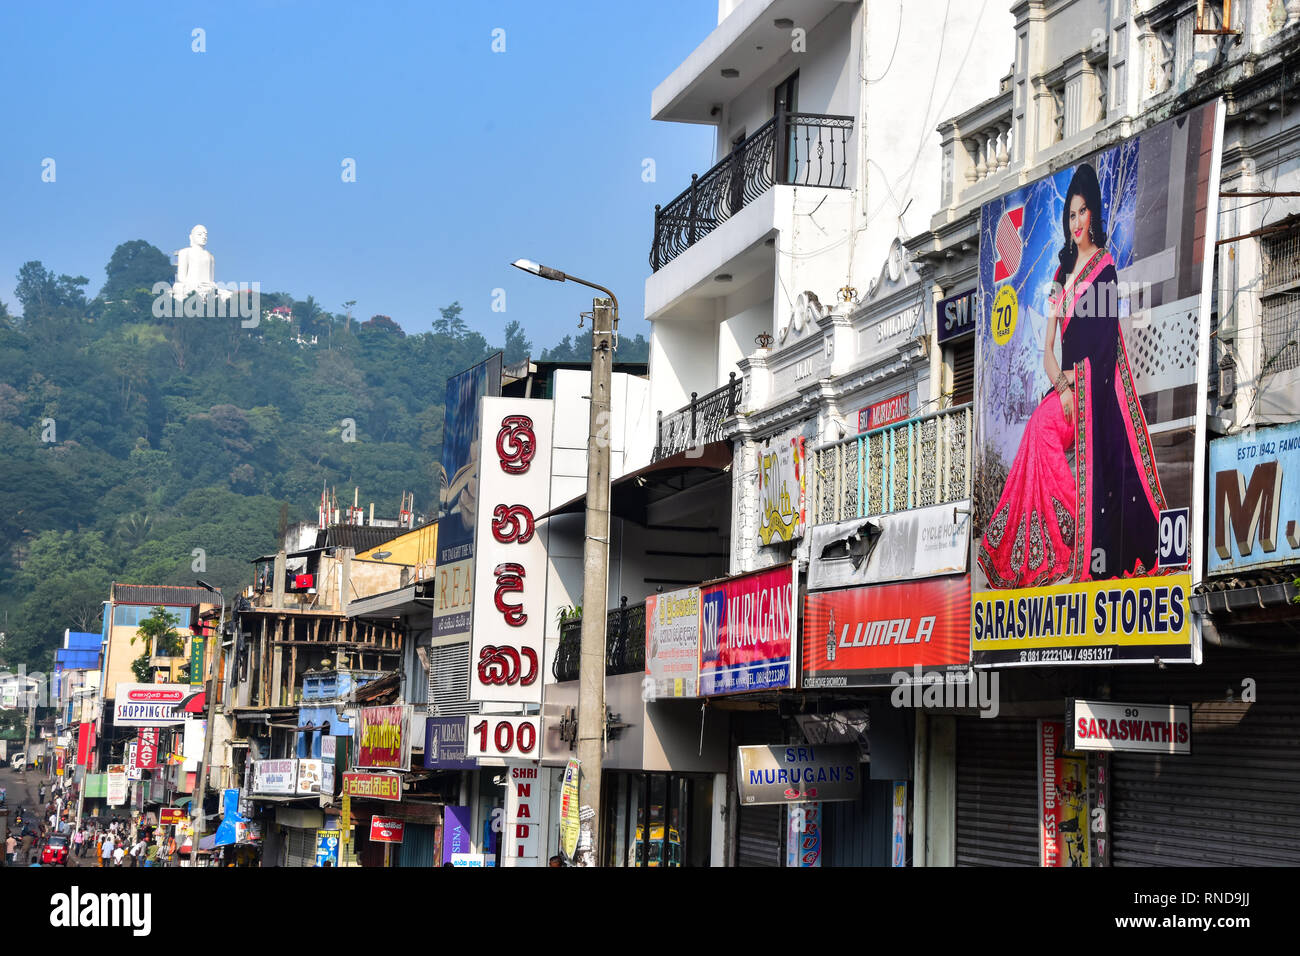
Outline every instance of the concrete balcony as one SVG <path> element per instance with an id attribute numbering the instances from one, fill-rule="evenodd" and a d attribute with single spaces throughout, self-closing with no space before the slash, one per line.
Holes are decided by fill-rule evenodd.
<path id="1" fill-rule="evenodd" d="M 705 39 L 653 92 L 651 116 L 655 120 L 707 124 L 714 123 L 713 106 L 734 99 L 740 91 L 775 67 L 792 49 L 792 32 L 799 28 L 809 33 L 829 15 L 850 0 L 744 0 L 731 10 Z"/>

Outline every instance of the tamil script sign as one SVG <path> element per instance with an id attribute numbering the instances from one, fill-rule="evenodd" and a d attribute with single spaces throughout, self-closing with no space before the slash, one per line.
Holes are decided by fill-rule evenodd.
<path id="1" fill-rule="evenodd" d="M 352 797 L 400 801 L 401 797 L 401 777 L 395 773 L 343 773 L 343 794 L 347 797 Z"/>
<path id="2" fill-rule="evenodd" d="M 357 756 L 355 764 L 359 768 L 409 771 L 411 750 L 410 729 L 410 708 L 404 705 L 385 706 L 360 708 L 357 723 Z"/>
<path id="3" fill-rule="evenodd" d="M 185 724 L 186 714 L 180 705 L 191 693 L 188 685 L 176 684 L 147 684 L 117 683 L 114 701 L 114 722 L 115 726 L 146 727 L 172 726 Z"/>
<path id="4" fill-rule="evenodd" d="M 702 607 L 699 675 L 701 696 L 792 687 L 795 675 L 793 653 L 797 638 L 795 630 L 797 616 L 795 576 L 797 565 L 785 565 L 737 577 L 701 588 Z"/>
<path id="5" fill-rule="evenodd" d="M 666 698 L 695 697 L 698 693 L 699 648 L 700 636 L 700 588 L 693 587 L 665 593 L 649 595 L 646 599 L 646 675 L 652 682 L 656 699 Z"/>
<path id="6" fill-rule="evenodd" d="M 739 746 L 738 792 L 743 805 L 794 804 L 811 801 L 824 802 L 858 800 L 861 788 L 861 751 L 855 744 L 810 746 Z"/>
<path id="7" fill-rule="evenodd" d="M 1120 751 L 1177 754 L 1191 754 L 1191 718 L 1189 705 L 1159 704 L 1135 704 L 1075 699 L 1071 701 L 1067 712 L 1071 750 Z"/>

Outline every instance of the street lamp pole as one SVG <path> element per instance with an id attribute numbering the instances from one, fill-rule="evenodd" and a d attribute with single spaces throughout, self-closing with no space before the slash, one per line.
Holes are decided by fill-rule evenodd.
<path id="1" fill-rule="evenodd" d="M 606 653 L 608 558 L 610 518 L 610 401 L 614 336 L 618 326 L 618 303 L 613 293 L 604 287 L 522 258 L 512 263 L 517 268 L 554 281 L 573 281 L 606 294 L 593 302 L 593 320 L 589 427 L 587 450 L 588 467 L 583 558 L 583 612 L 581 620 L 580 673 L 577 755 L 580 763 L 579 805 L 592 820 L 589 865 L 599 866 L 600 801 L 606 713 L 604 680 Z"/>
<path id="2" fill-rule="evenodd" d="M 193 866 L 197 861 L 200 841 L 204 833 L 206 820 L 204 812 L 204 805 L 209 774 L 213 738 L 215 729 L 214 720 L 215 710 L 217 667 L 210 666 L 211 676 L 205 681 L 207 714 L 204 738 L 204 751 L 198 787 L 194 799 L 194 833 L 190 859 Z M 215 588 L 199 579 L 198 584 L 209 591 L 217 594 L 221 600 L 218 629 L 215 638 L 215 646 L 220 648 L 224 635 L 225 600 L 220 588 Z M 205 648 L 204 661 L 205 668 L 215 663 L 211 648 Z"/>

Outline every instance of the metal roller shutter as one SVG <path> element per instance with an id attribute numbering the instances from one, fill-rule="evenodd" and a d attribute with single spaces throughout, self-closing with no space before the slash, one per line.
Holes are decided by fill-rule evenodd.
<path id="1" fill-rule="evenodd" d="M 294 828 L 287 828 L 286 832 L 287 838 L 286 867 L 312 867 L 315 863 L 315 833 L 304 829 Z"/>
<path id="2" fill-rule="evenodd" d="M 737 830 L 738 841 L 737 856 L 737 865 L 741 867 L 780 867 L 784 864 L 786 808 L 778 805 L 768 806 L 741 806 Z"/>
<path id="3" fill-rule="evenodd" d="M 1036 720 L 964 718 L 957 720 L 956 843 L 957 866 L 1038 866 L 1040 862 L 1037 780 Z"/>
<path id="4" fill-rule="evenodd" d="M 419 867 L 434 867 L 438 865 L 435 855 L 437 848 L 437 827 L 433 825 L 407 823 L 404 829 L 404 837 L 397 854 L 397 866 L 402 868 Z"/>
<path id="5" fill-rule="evenodd" d="M 1111 690 L 1115 701 L 1191 704 L 1192 710 L 1192 755 L 1113 754 L 1111 791 L 1112 859 L 1113 865 L 1300 865 L 1300 662 L 1294 657 L 1269 657 L 1206 648 L 1206 663 L 1200 667 L 1171 666 L 1161 671 L 1144 667 L 1140 673 L 1117 672 Z M 1254 678 L 1256 701 L 1250 703 L 1240 701 L 1243 678 Z"/>

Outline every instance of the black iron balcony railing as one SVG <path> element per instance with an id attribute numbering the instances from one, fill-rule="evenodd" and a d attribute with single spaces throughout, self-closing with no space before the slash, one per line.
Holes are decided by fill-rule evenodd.
<path id="1" fill-rule="evenodd" d="M 645 603 L 629 607 L 625 596 L 621 598 L 620 608 L 607 612 L 606 676 L 642 672 L 645 666 Z M 553 673 L 557 681 L 563 682 L 580 679 L 581 617 L 566 620 L 561 627 L 561 637 L 553 665 Z"/>
<path id="2" fill-rule="evenodd" d="M 665 415 L 661 410 L 657 412 L 656 446 L 651 461 L 657 461 L 686 450 L 721 439 L 723 421 L 736 414 L 741 404 L 743 382 L 732 371 L 727 385 L 701 396 L 692 391 L 690 404 Z"/>
<path id="3" fill-rule="evenodd" d="M 692 175 L 691 186 L 665 206 L 656 206 L 654 237 L 649 259 L 655 272 L 776 184 L 844 188 L 847 180 L 847 151 L 853 125 L 852 117 L 781 111 L 702 176 Z"/>

